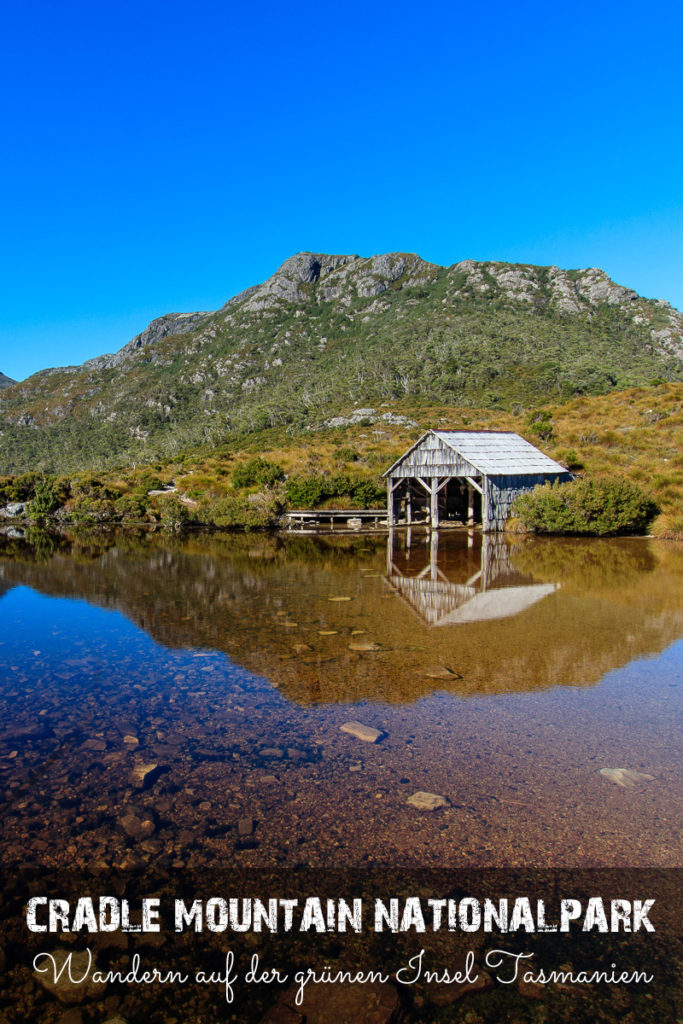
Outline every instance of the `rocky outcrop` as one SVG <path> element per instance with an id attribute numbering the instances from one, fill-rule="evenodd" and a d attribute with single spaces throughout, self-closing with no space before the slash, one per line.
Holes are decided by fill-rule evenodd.
<path id="1" fill-rule="evenodd" d="M 64 471 L 98 465 L 115 457 L 126 463 L 147 458 L 152 450 L 169 456 L 198 444 L 223 444 L 229 436 L 287 424 L 343 426 L 368 418 L 377 428 L 405 422 L 390 412 L 392 401 L 413 396 L 456 404 L 540 405 L 548 394 L 547 366 L 553 365 L 553 393 L 561 397 L 682 377 L 683 316 L 666 302 L 647 300 L 596 268 L 577 270 L 467 259 L 445 269 L 409 253 L 394 252 L 370 256 L 300 252 L 286 260 L 269 279 L 238 294 L 216 312 L 172 313 L 158 318 L 118 352 L 93 359 L 79 367 L 45 370 L 0 393 L 1 473 L 32 469 L 38 461 Z"/>
<path id="2" fill-rule="evenodd" d="M 207 319 L 211 314 L 207 312 L 196 312 L 192 313 L 172 313 L 164 315 L 152 321 L 147 328 L 114 354 L 100 356 L 87 361 L 78 369 L 87 370 L 109 369 L 120 366 L 142 350 L 146 349 L 163 339 L 175 335 L 185 334 L 195 331 L 203 320 Z"/>
<path id="3" fill-rule="evenodd" d="M 399 280 L 402 288 L 432 280 L 438 268 L 413 254 L 391 253 L 365 258 L 354 255 L 331 255 L 303 252 L 290 257 L 280 267 L 264 284 L 247 290 L 228 302 L 223 308 L 230 312 L 240 304 L 244 312 L 257 312 L 284 305 L 301 305 L 314 301 L 334 301 L 349 293 L 358 297 L 372 297 L 380 294 Z"/>

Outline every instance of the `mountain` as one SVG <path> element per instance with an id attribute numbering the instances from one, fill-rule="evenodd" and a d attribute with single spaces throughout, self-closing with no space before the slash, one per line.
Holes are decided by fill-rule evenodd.
<path id="1" fill-rule="evenodd" d="M 383 406 L 439 401 L 458 406 L 533 408 L 549 401 L 683 377 L 683 315 L 662 300 L 649 300 L 617 284 L 599 269 L 576 270 L 468 260 L 443 268 L 410 254 L 392 253 L 370 257 L 300 253 L 288 259 L 266 282 L 240 293 L 215 312 L 173 313 L 162 316 L 116 353 L 95 358 L 78 367 L 45 370 L 2 391 L 0 399 L 0 473 L 42 469 L 55 472 L 174 456 L 194 446 L 220 444 L 270 426 L 284 425 L 292 432 L 333 422 L 336 416 L 365 403 Z"/>
<path id="2" fill-rule="evenodd" d="M 0 390 L 12 385 L 16 382 L 1 372 L 0 373 Z"/>

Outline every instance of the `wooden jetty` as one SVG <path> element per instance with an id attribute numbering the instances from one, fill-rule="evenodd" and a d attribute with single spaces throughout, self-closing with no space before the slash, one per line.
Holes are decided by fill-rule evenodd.
<path id="1" fill-rule="evenodd" d="M 319 509 L 317 510 L 290 510 L 283 517 L 283 525 L 289 530 L 296 530 L 300 532 L 318 532 L 322 529 L 353 531 L 359 530 L 364 527 L 387 528 L 387 514 L 385 509 L 360 510 L 356 509 Z"/>

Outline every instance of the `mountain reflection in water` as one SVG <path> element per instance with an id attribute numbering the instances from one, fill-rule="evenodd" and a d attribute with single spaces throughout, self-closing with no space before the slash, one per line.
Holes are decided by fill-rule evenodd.
<path id="1" fill-rule="evenodd" d="M 681 590 L 683 555 L 676 546 L 636 539 L 585 540 L 493 538 L 466 532 L 435 534 L 398 532 L 389 538 L 246 535 L 199 536 L 183 540 L 156 534 L 54 540 L 39 534 L 39 542 L 0 538 L 0 591 L 24 584 L 46 595 L 83 599 L 99 607 L 116 608 L 163 645 L 179 648 L 208 648 L 227 653 L 232 661 L 268 678 L 289 699 L 302 704 L 372 700 L 411 702 L 438 689 L 464 695 L 531 691 L 564 684 L 593 684 L 611 669 L 662 650 L 682 633 Z M 436 683 L 431 668 L 445 669 Z"/>

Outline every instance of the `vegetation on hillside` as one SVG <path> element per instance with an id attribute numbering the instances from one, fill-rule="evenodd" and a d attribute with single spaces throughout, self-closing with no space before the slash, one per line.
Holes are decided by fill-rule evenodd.
<path id="1" fill-rule="evenodd" d="M 381 473 L 428 428 L 505 429 L 517 431 L 556 460 L 592 482 L 615 476 L 639 486 L 661 511 L 651 530 L 659 536 L 683 537 L 683 457 L 679 440 L 683 434 L 683 385 L 663 384 L 597 397 L 582 397 L 563 404 L 547 404 L 530 411 L 509 412 L 467 409 L 433 404 L 415 414 L 415 422 L 352 424 L 290 436 L 284 428 L 271 428 L 249 437 L 245 443 L 180 452 L 177 458 L 139 466 L 121 466 L 103 472 L 54 475 L 30 473 L 0 479 L 0 505 L 39 498 L 30 515 L 85 522 L 158 522 L 175 529 L 190 524 L 261 527 L 274 523 L 285 507 L 355 507 L 384 504 Z M 410 411 L 406 404 L 395 403 L 391 408 L 398 418 Z"/>
<path id="2" fill-rule="evenodd" d="M 185 321 L 186 333 L 148 334 L 154 340 L 79 368 L 46 371 L 4 390 L 0 399 L 0 473 L 34 470 L 55 474 L 143 463 L 173 461 L 200 447 L 242 447 L 267 430 L 281 436 L 297 438 L 355 407 L 373 407 L 372 423 L 399 404 L 421 423 L 435 403 L 465 409 L 491 408 L 500 413 L 526 414 L 552 403 L 683 378 L 683 364 L 676 354 L 683 319 L 666 304 L 647 300 L 612 283 L 602 272 L 471 262 L 440 268 L 403 253 L 365 260 L 325 256 L 331 267 L 318 277 L 290 261 L 254 295 L 240 296 L 214 314 Z"/>

